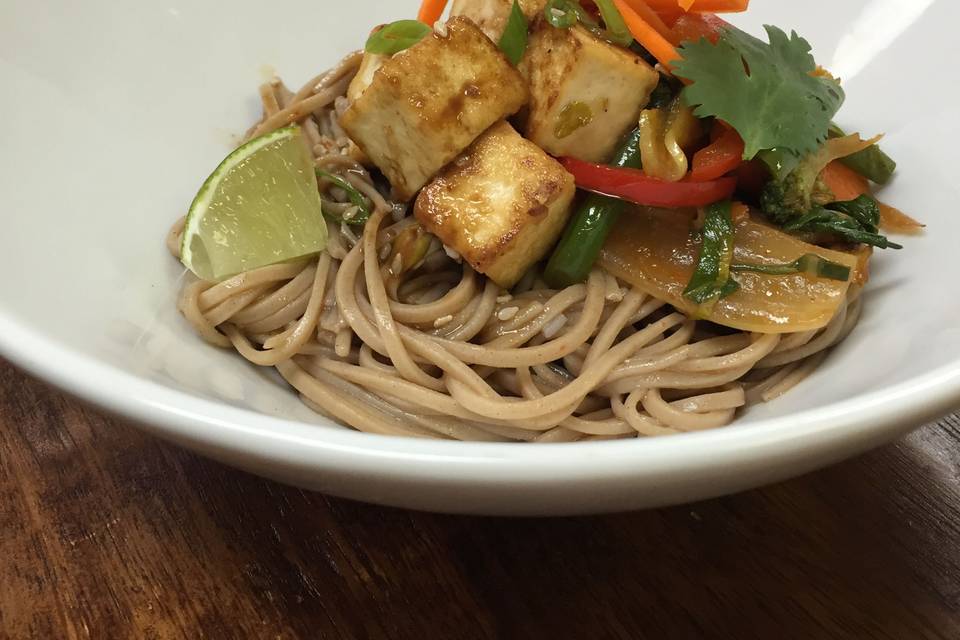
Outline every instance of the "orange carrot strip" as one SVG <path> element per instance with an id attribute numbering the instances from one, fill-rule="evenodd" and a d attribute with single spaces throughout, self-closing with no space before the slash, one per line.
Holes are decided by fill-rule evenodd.
<path id="1" fill-rule="evenodd" d="M 926 226 L 899 210 L 882 202 L 879 203 L 881 215 L 880 222 L 880 227 L 884 230 L 893 233 L 913 234 L 918 233 Z"/>
<path id="2" fill-rule="evenodd" d="M 746 11 L 749 5 L 749 0 L 647 0 L 650 8 L 659 13 L 669 14 L 680 10 L 686 12 L 735 13 Z"/>
<path id="3" fill-rule="evenodd" d="M 422 0 L 417 20 L 431 26 L 440 19 L 447 5 L 447 0 Z"/>
<path id="4" fill-rule="evenodd" d="M 820 177 L 833 194 L 836 200 L 841 202 L 853 200 L 864 194 L 869 192 L 869 184 L 868 180 L 853 170 L 838 161 L 833 161 L 821 172 Z"/>
<path id="5" fill-rule="evenodd" d="M 625 0 L 613 0 L 621 14 L 628 28 L 638 43 L 648 51 L 662 64 L 669 69 L 672 63 L 681 58 L 673 44 L 640 16 Z M 641 0 L 632 0 L 636 3 Z"/>
<path id="6" fill-rule="evenodd" d="M 658 13 L 651 9 L 644 0 L 626 0 L 626 3 L 645 21 L 666 39 L 672 43 L 675 37 L 672 30 L 664 21 Z"/>

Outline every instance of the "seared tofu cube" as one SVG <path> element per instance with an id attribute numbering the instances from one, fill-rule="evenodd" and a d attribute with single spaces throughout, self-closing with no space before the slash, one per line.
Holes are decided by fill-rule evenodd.
<path id="1" fill-rule="evenodd" d="M 513 0 L 454 0 L 451 9 L 451 16 L 461 16 L 471 19 L 493 42 L 498 43 L 504 31 L 512 9 Z M 532 22 L 535 18 L 543 13 L 548 0 L 519 0 L 520 7 L 527 19 Z"/>
<path id="2" fill-rule="evenodd" d="M 357 72 L 350 84 L 347 91 L 347 98 L 351 103 L 357 100 L 372 82 L 375 73 L 390 56 L 365 52 Z M 347 152 L 350 157 L 361 164 L 372 167 L 370 160 L 353 141 L 350 141 Z"/>
<path id="3" fill-rule="evenodd" d="M 491 128 L 420 193 L 413 212 L 421 225 L 458 253 L 477 271 L 485 274 L 503 288 L 512 287 L 533 264 L 542 259 L 559 237 L 568 219 L 575 190 L 574 178 L 559 163 L 534 144 L 520 136 L 507 122 L 501 122 Z"/>
<path id="4" fill-rule="evenodd" d="M 569 156 L 591 162 L 604 162 L 609 159 L 623 135 L 636 126 L 640 115 L 659 79 L 658 73 L 642 59 L 629 51 L 601 40 L 579 26 L 568 29 L 555 28 L 540 19 L 535 26 L 521 67 L 529 79 L 530 99 L 525 131 L 526 137 L 554 156 Z"/>
<path id="5" fill-rule="evenodd" d="M 527 102 L 526 83 L 493 43 L 469 19 L 457 17 L 449 20 L 443 33 L 432 33 L 415 45 L 385 61 L 373 75 L 371 82 L 342 115 L 340 122 L 347 134 L 384 174 L 390 182 L 398 199 L 409 200 L 434 175 L 464 150 L 491 125 L 516 112 Z"/>
<path id="6" fill-rule="evenodd" d="M 347 91 L 347 98 L 351 103 L 357 100 L 372 83 L 376 72 L 389 58 L 387 55 L 364 52 L 362 60 L 357 72 L 350 84 Z"/>

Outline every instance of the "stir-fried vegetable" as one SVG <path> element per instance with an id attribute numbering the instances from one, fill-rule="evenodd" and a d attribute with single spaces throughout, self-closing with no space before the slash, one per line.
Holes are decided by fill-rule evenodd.
<path id="1" fill-rule="evenodd" d="M 659 12 L 671 12 L 679 9 L 683 11 L 718 13 L 733 13 L 746 11 L 749 5 L 749 0 L 646 0 L 651 8 Z"/>
<path id="2" fill-rule="evenodd" d="M 694 212 L 666 211 L 637 207 L 624 214 L 608 238 L 599 261 L 604 268 L 623 280 L 687 313 L 694 314 L 703 311 L 697 303 L 683 295 L 692 277 L 701 246 L 696 234 L 691 233 Z M 741 270 L 735 272 L 739 290 L 715 302 L 705 315 L 708 320 L 741 330 L 768 333 L 783 333 L 818 329 L 827 325 L 844 302 L 850 281 L 813 277 L 798 268 L 797 272 L 774 275 Z M 732 271 L 735 265 L 786 265 L 810 253 L 853 270 L 855 281 L 858 277 L 858 258 L 853 255 L 817 247 L 769 226 L 746 218 L 734 224 Z"/>
<path id="3" fill-rule="evenodd" d="M 880 228 L 891 233 L 900 233 L 913 234 L 923 229 L 926 226 L 898 209 L 883 203 L 879 203 L 880 213 Z"/>
<path id="4" fill-rule="evenodd" d="M 807 213 L 784 224 L 783 229 L 788 232 L 813 234 L 818 237 L 856 243 L 861 243 L 885 249 L 901 249 L 902 246 L 877 233 L 880 222 L 880 207 L 875 199 L 867 195 L 863 195 L 853 201 L 845 202 L 835 202 L 825 206 L 816 206 Z"/>
<path id="5" fill-rule="evenodd" d="M 324 180 L 344 191 L 350 202 L 350 206 L 339 207 L 325 199 L 321 198 L 321 209 L 324 214 L 338 221 L 353 225 L 364 225 L 371 214 L 371 205 L 368 199 L 347 181 L 341 177 L 316 168 L 315 172 L 322 188 Z"/>
<path id="6" fill-rule="evenodd" d="M 798 162 L 794 168 L 784 175 L 785 165 L 775 165 L 771 167 L 775 177 L 765 188 L 761 201 L 762 209 L 781 225 L 791 218 L 807 213 L 813 206 L 825 204 L 836 199 L 818 179 L 822 171 L 833 161 L 869 147 L 880 138 L 863 141 L 857 134 L 841 138 L 829 139 L 815 151 Z M 770 157 L 764 156 L 765 162 Z"/>
<path id="7" fill-rule="evenodd" d="M 840 161 L 836 160 L 829 163 L 820 174 L 819 178 L 832 195 L 835 201 L 850 201 L 870 191 L 869 184 L 867 179 Z"/>
<path id="8" fill-rule="evenodd" d="M 848 266 L 828 260 L 819 255 L 810 253 L 804 255 L 792 262 L 783 264 L 751 264 L 735 263 L 730 265 L 730 272 L 735 273 L 758 273 L 775 276 L 781 276 L 802 273 L 815 277 L 824 278 L 841 281 L 846 281 L 850 280 L 852 269 Z"/>
<path id="9" fill-rule="evenodd" d="M 671 29 L 674 43 L 679 44 L 688 41 L 697 42 L 704 38 L 713 43 L 718 41 L 722 32 L 733 27 L 728 22 L 711 13 L 687 13 L 678 17 Z"/>
<path id="10" fill-rule="evenodd" d="M 583 202 L 568 225 L 545 270 L 544 277 L 550 286 L 560 288 L 584 281 L 593 267 L 609 232 L 627 205 L 625 201 L 597 194 L 590 194 Z M 634 130 L 625 139 L 611 163 L 615 167 L 638 169 L 641 165 L 639 147 L 639 130 Z"/>
<path id="11" fill-rule="evenodd" d="M 735 292 L 739 287 L 735 281 L 730 278 L 730 270 L 734 249 L 734 226 L 731 214 L 731 202 L 726 201 L 713 204 L 707 208 L 701 233 L 700 251 L 693 274 L 683 293 L 684 297 L 700 305 L 699 314 L 708 316 L 714 302 Z"/>
<path id="12" fill-rule="evenodd" d="M 671 42 L 624 0 L 612 0 L 633 37 L 666 68 L 672 68 L 673 63 L 680 59 L 680 55 Z M 632 0 L 632 4 L 637 4 L 638 0 Z"/>
<path id="13" fill-rule="evenodd" d="M 593 0 L 599 10 L 603 26 L 589 13 L 582 6 L 578 0 L 548 0 L 544 10 L 544 16 L 548 23 L 555 27 L 564 29 L 572 27 L 579 23 L 599 37 L 619 46 L 628 47 L 633 41 L 633 37 L 625 24 L 624 19 L 613 0 Z"/>
<path id="14" fill-rule="evenodd" d="M 701 121 L 693 115 L 692 111 L 678 96 L 665 108 L 644 109 L 639 118 L 641 156 L 644 173 L 650 177 L 669 182 L 679 182 L 687 173 L 689 165 L 687 150 L 702 137 Z"/>
<path id="15" fill-rule="evenodd" d="M 527 48 L 529 24 L 521 8 L 518 0 L 513 0 L 511 11 L 505 28 L 499 42 L 499 48 L 513 65 L 519 64 Z"/>
<path id="16" fill-rule="evenodd" d="M 565 168 L 574 175 L 578 187 L 590 191 L 620 198 L 641 205 L 668 208 L 697 207 L 704 206 L 729 198 L 736 188 L 736 178 L 726 178 L 705 182 L 696 182 L 685 179 L 679 182 L 667 182 L 649 177 L 642 170 L 618 168 L 584 162 L 571 158 L 563 158 L 562 162 Z"/>
<path id="17" fill-rule="evenodd" d="M 420 22 L 431 26 L 440 19 L 447 5 L 447 0 L 422 0 L 418 16 Z"/>
<path id="18" fill-rule="evenodd" d="M 393 55 L 414 45 L 431 32 L 431 27 L 418 20 L 400 20 L 387 25 L 371 34 L 366 42 L 365 51 L 372 54 Z"/>
<path id="19" fill-rule="evenodd" d="M 879 145 L 875 144 L 863 150 L 843 158 L 841 162 L 848 167 L 868 179 L 878 184 L 885 185 L 889 183 L 896 169 L 896 162 L 880 149 Z M 846 136 L 843 130 L 833 123 L 828 131 L 831 138 L 841 138 Z"/>
<path id="20" fill-rule="evenodd" d="M 844 94 L 838 83 L 830 78 L 810 75 L 817 68 L 808 42 L 794 33 L 790 36 L 774 26 L 766 26 L 770 44 L 732 27 L 723 30 L 716 44 L 703 40 L 684 43 L 679 52 L 682 57 L 675 65 L 675 74 L 692 82 L 683 91 L 688 104 L 696 105 L 695 114 L 700 117 L 716 116 L 736 129 L 745 142 L 744 159 L 751 159 L 762 150 L 779 148 L 797 155 L 812 153 L 827 139 L 830 121 L 843 102 Z"/>
<path id="21" fill-rule="evenodd" d="M 659 13 L 653 10 L 645 0 L 626 0 L 626 4 L 638 14 L 641 18 L 658 32 L 662 36 L 669 41 L 673 42 L 674 32 L 666 23 Z"/>
<path id="22" fill-rule="evenodd" d="M 730 128 L 723 128 L 722 132 L 712 143 L 698 151 L 694 154 L 691 175 L 691 179 L 695 181 L 708 181 L 717 179 L 737 169 L 743 162 L 744 143 L 737 132 Z"/>
<path id="23" fill-rule="evenodd" d="M 607 39 L 611 42 L 625 47 L 630 45 L 633 41 L 633 37 L 625 22 L 623 17 L 620 13 L 612 0 L 594 0 L 599 10 L 606 29 Z"/>

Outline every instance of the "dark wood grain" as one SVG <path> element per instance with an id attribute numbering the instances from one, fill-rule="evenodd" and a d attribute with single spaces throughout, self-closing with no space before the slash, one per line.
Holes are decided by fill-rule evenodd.
<path id="1" fill-rule="evenodd" d="M 792 482 L 720 500 L 656 511 L 594 518 L 515 520 L 428 515 L 363 505 L 282 486 L 197 457 L 143 435 L 127 425 L 105 417 L 0 363 L 0 634 L 10 638 L 790 638 L 959 638 L 960 626 L 960 419 L 947 419 L 862 458 Z"/>

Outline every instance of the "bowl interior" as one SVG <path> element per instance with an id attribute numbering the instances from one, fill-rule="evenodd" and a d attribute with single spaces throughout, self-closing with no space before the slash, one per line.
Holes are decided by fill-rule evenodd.
<path id="1" fill-rule="evenodd" d="M 157 385 L 256 412 L 311 422 L 319 429 L 341 429 L 305 409 L 278 379 L 198 340 L 173 308 L 183 269 L 165 250 L 163 240 L 170 223 L 185 211 L 200 184 L 257 115 L 256 85 L 274 69 L 295 87 L 361 44 L 371 25 L 409 15 L 416 3 L 378 0 L 332 3 L 278 0 L 267 15 L 258 3 L 234 3 L 227 12 L 213 0 L 199 0 L 175 8 L 160 2 L 119 3 L 94 0 L 82 3 L 5 3 L 0 9 L 0 80 L 6 109 L 0 125 L 0 205 L 7 228 L 0 238 L 0 315 L 8 325 L 41 337 L 52 349 L 25 356 L 44 360 L 68 350 Z M 957 53 L 952 27 L 960 11 L 947 0 L 776 3 L 759 0 L 741 24 L 756 32 L 764 22 L 793 28 L 810 39 L 819 61 L 842 78 L 849 97 L 838 121 L 847 129 L 886 134 L 885 149 L 900 162 L 897 180 L 880 197 L 928 223 L 926 235 L 905 239 L 903 252 L 879 252 L 868 291 L 863 322 L 817 374 L 784 398 L 747 413 L 744 426 L 892 388 L 933 370 L 960 363 L 960 297 L 954 295 L 960 219 L 954 210 L 959 191 L 953 174 L 958 86 L 934 70 Z M 0 336 L 8 348 L 17 335 Z"/>

